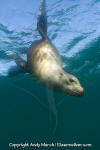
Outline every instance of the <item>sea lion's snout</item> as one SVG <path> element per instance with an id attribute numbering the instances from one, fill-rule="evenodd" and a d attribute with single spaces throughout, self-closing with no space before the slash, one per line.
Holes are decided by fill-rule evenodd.
<path id="1" fill-rule="evenodd" d="M 82 87 L 80 91 L 79 91 L 77 96 L 84 96 L 84 92 L 85 93 L 83 88 Z"/>
<path id="2" fill-rule="evenodd" d="M 71 87 L 72 91 L 71 89 L 70 93 L 72 96 L 76 96 L 81 97 L 79 96 L 84 96 L 84 90 L 82 86 L 81 87 L 79 80 L 76 84 L 72 85 L 72 89 Z M 77 80 L 78 80 L 78 79 L 77 78 Z"/>
<path id="3" fill-rule="evenodd" d="M 84 96 L 84 89 L 80 86 L 81 87 L 76 88 L 78 87 L 73 87 L 73 90 L 70 90 L 68 91 L 69 95 L 78 97 L 83 96 Z"/>

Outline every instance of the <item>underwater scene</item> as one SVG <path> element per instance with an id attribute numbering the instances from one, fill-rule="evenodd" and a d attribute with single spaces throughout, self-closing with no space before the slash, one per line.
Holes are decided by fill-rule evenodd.
<path id="1" fill-rule="evenodd" d="M 79 79 L 79 81 L 84 89 L 84 96 L 71 96 L 67 93 L 51 90 L 39 82 L 39 81 L 36 77 L 29 73 L 16 73 L 9 77 L 9 72 L 10 68 L 16 66 L 13 55 L 17 54 L 25 60 L 27 60 L 26 54 L 33 41 L 41 39 L 41 36 L 37 29 L 37 21 L 41 0 L 0 0 L 0 150 L 17 149 L 43 149 L 86 150 L 100 150 L 100 0 L 46 0 L 47 28 L 47 33 L 50 40 L 56 47 L 61 57 L 64 71 L 73 75 Z"/>

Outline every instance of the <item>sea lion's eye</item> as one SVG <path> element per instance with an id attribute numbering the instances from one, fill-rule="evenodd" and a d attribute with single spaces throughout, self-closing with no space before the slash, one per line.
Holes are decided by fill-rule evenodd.
<path id="1" fill-rule="evenodd" d="M 73 82 L 77 82 L 75 80 L 71 79 L 68 80 L 73 83 Z"/>

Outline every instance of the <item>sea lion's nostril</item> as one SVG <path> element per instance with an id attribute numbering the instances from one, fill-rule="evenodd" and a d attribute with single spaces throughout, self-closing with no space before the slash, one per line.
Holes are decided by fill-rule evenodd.
<path id="1" fill-rule="evenodd" d="M 83 90 L 82 94 L 84 95 L 85 91 Z"/>
<path id="2" fill-rule="evenodd" d="M 83 96 L 85 92 L 84 93 L 84 89 L 83 91 L 82 89 L 81 96 Z"/>

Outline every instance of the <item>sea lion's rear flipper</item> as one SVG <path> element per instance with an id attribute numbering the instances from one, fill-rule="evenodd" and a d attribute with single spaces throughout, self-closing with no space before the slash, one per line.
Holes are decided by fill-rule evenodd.
<path id="1" fill-rule="evenodd" d="M 45 0 L 42 0 L 41 2 L 39 16 L 38 14 L 37 28 L 43 39 L 46 39 L 47 37 L 47 18 L 45 8 Z"/>
<path id="2" fill-rule="evenodd" d="M 8 72 L 8 76 L 14 76 L 20 73 L 24 73 L 28 72 L 27 66 L 27 62 L 19 56 L 18 55 L 14 55 L 13 58 L 15 61 L 17 65 L 18 66 L 14 66 L 10 68 Z"/>

